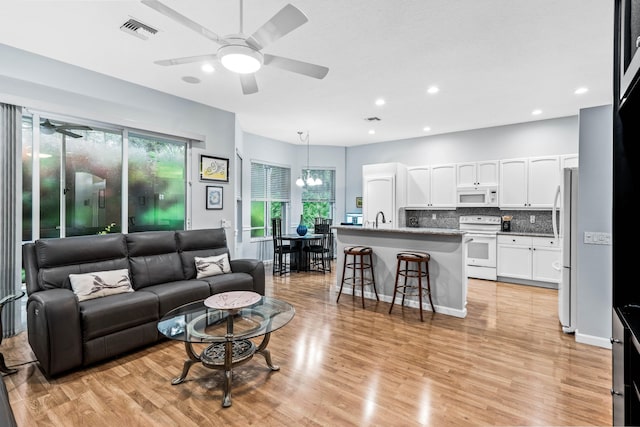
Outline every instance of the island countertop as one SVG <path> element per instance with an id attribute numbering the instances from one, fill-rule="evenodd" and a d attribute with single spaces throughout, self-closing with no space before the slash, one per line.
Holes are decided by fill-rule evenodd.
<path id="1" fill-rule="evenodd" d="M 402 233 L 415 234 L 438 235 L 462 236 L 469 233 L 458 229 L 444 228 L 429 228 L 407 227 L 392 228 L 382 226 L 378 228 L 337 225 L 330 227 L 337 230 L 345 230 L 366 233 L 375 233 L 379 232 L 384 233 Z"/>

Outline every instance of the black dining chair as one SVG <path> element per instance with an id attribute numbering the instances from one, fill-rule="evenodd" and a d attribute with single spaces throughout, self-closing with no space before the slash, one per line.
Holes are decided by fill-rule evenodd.
<path id="1" fill-rule="evenodd" d="M 283 244 L 282 233 L 282 222 L 281 218 L 272 218 L 273 257 L 273 264 L 272 273 L 283 275 L 290 272 L 290 254 L 294 251 L 291 245 L 287 244 Z"/>
<path id="2" fill-rule="evenodd" d="M 331 272 L 331 261 L 333 257 L 333 235 L 330 228 L 330 225 L 326 223 L 317 223 L 316 221 L 314 232 L 316 234 L 321 234 L 322 237 L 318 243 L 312 243 L 304 248 L 309 258 L 310 266 L 317 271 L 327 272 Z"/>

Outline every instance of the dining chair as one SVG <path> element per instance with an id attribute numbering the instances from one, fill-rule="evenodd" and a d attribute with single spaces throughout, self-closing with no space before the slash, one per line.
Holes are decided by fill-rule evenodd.
<path id="1" fill-rule="evenodd" d="M 331 261 L 333 257 L 333 236 L 329 224 L 323 223 L 316 223 L 314 231 L 315 234 L 321 234 L 322 236 L 319 242 L 320 243 L 307 245 L 304 249 L 307 253 L 310 259 L 310 264 L 316 271 L 331 272 Z"/>
<path id="2" fill-rule="evenodd" d="M 282 222 L 281 218 L 272 218 L 273 257 L 273 262 L 272 273 L 283 275 L 290 272 L 290 254 L 294 251 L 291 245 L 287 244 L 283 244 L 282 233 Z"/>

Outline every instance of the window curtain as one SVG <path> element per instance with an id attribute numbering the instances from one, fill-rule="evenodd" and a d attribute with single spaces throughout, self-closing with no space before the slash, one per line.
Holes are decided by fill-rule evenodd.
<path id="1" fill-rule="evenodd" d="M 0 258 L 0 298 L 20 292 L 21 284 L 21 232 L 22 228 L 21 203 L 22 180 L 21 175 L 21 149 L 22 145 L 21 128 L 21 107 L 0 103 Z M 21 301 L 15 301 L 4 306 L 2 313 L 3 336 L 7 337 L 15 335 L 22 330 L 21 313 Z"/>

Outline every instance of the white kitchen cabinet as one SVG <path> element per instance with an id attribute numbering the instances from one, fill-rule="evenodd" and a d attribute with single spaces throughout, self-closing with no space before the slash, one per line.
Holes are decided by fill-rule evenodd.
<path id="1" fill-rule="evenodd" d="M 500 160 L 500 168 L 499 202 L 501 209 L 552 209 L 557 186 L 560 185 L 560 156 L 546 156 L 540 157 Z"/>
<path id="2" fill-rule="evenodd" d="M 559 283 L 561 272 L 554 268 L 552 264 L 560 262 L 561 253 L 558 239 L 552 238 L 511 235 L 499 235 L 497 245 L 497 275 L 506 278 L 518 279 L 554 283 Z"/>
<path id="3" fill-rule="evenodd" d="M 497 161 L 487 161 L 463 163 L 459 163 L 456 165 L 457 177 L 457 186 L 468 188 L 489 185 L 498 185 L 499 167 L 499 162 Z"/>
<path id="4" fill-rule="evenodd" d="M 566 155 L 562 155 L 560 156 L 561 162 L 561 169 L 568 168 L 578 168 L 579 166 L 579 158 L 578 154 L 570 154 Z"/>
<path id="5" fill-rule="evenodd" d="M 407 167 L 406 203 L 406 207 L 413 208 L 444 209 L 455 209 L 456 205 L 456 164 L 447 164 L 445 165 L 436 165 Z"/>
<path id="6" fill-rule="evenodd" d="M 398 163 L 387 163 L 383 164 L 363 165 L 363 222 L 364 226 L 370 226 L 375 223 L 376 213 L 383 212 L 385 219 L 385 224 L 381 223 L 381 217 L 379 217 L 379 226 L 382 228 L 391 228 L 399 226 L 398 217 L 398 207 L 405 205 L 405 197 L 406 175 L 404 166 Z"/>

